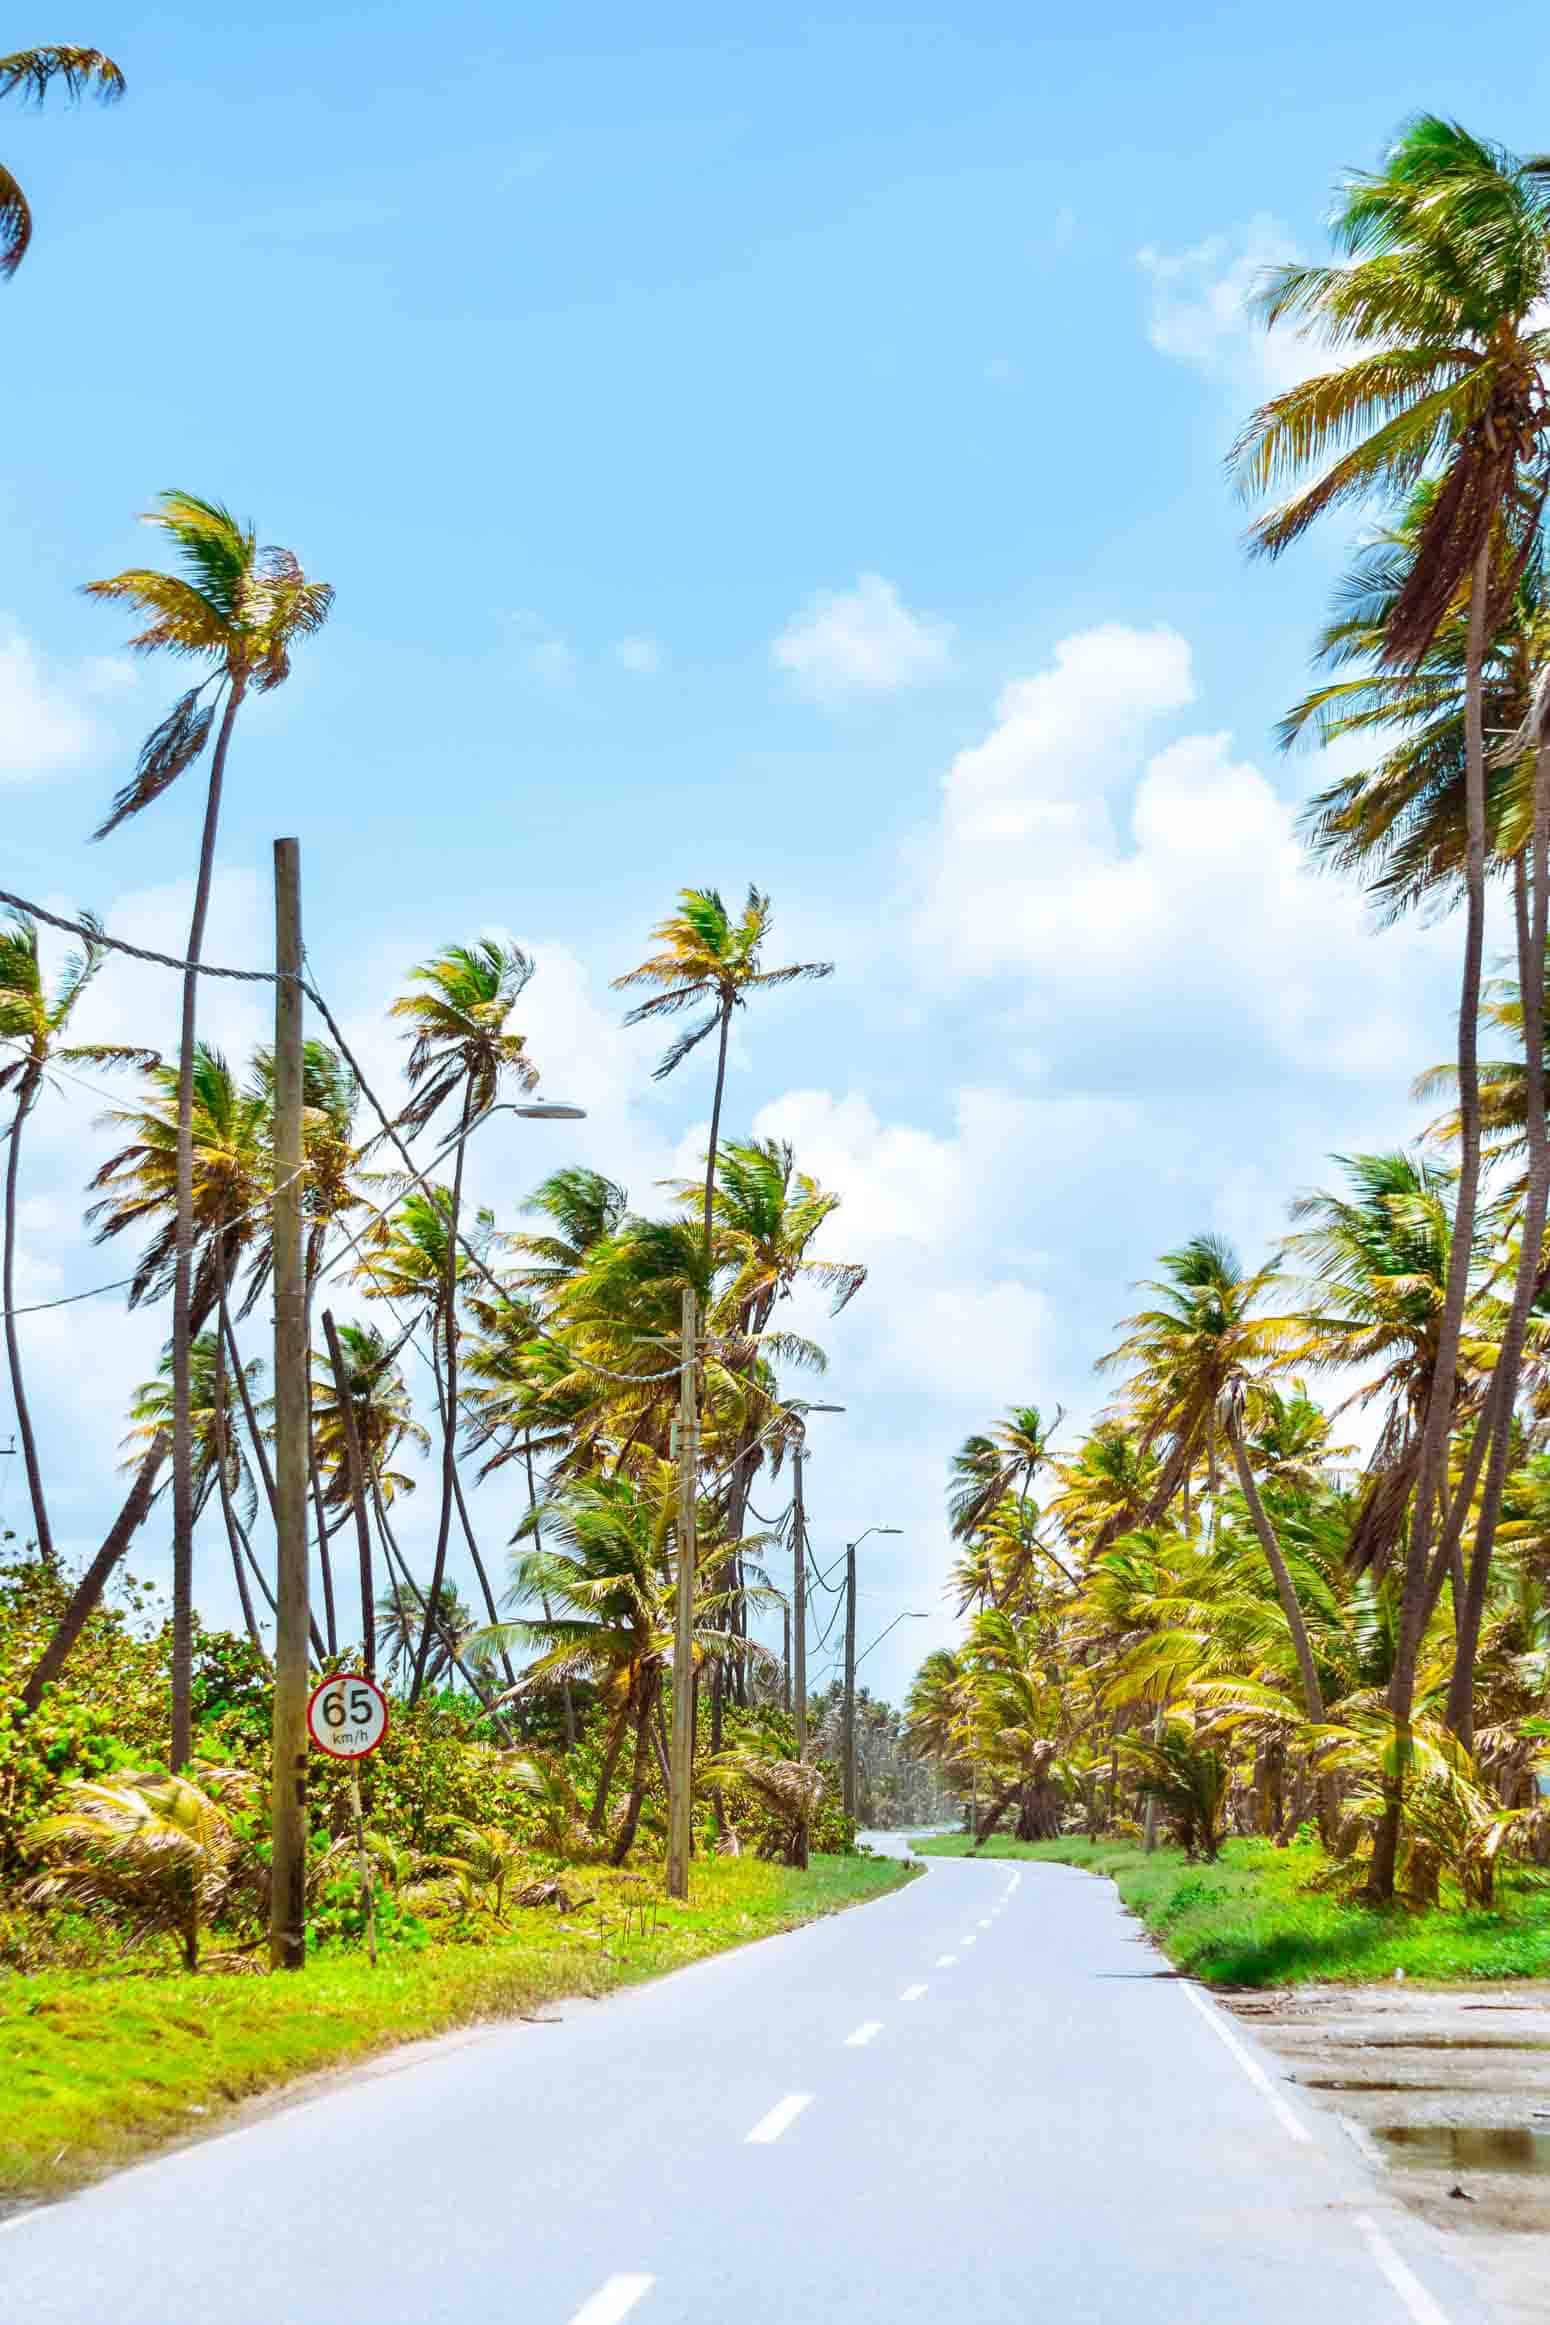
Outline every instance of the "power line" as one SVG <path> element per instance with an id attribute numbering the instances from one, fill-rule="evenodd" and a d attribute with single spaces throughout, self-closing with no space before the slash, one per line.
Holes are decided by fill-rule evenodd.
<path id="1" fill-rule="evenodd" d="M 234 968 L 202 962 L 192 962 L 116 938 L 96 923 L 64 918 L 27 899 L 0 889 L 0 903 L 65 933 L 74 935 L 93 947 L 110 949 L 157 966 L 227 979 L 275 984 L 290 981 L 293 973 Z M 298 982 L 306 983 L 296 972 Z"/>

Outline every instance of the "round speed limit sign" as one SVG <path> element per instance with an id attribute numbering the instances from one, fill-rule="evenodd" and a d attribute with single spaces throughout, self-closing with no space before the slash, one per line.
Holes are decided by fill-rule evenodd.
<path id="1" fill-rule="evenodd" d="M 339 1673 L 324 1680 L 311 1695 L 306 1716 L 312 1742 L 328 1756 L 348 1760 L 364 1758 L 376 1750 L 387 1734 L 388 1712 L 386 1697 L 373 1681 L 357 1674 Z"/>

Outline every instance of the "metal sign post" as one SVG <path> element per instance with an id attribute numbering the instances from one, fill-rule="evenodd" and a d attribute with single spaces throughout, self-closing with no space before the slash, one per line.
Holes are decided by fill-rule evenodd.
<path id="1" fill-rule="evenodd" d="M 350 1794 L 369 1960 L 373 1968 L 377 1963 L 374 1898 L 369 1857 L 366 1852 L 358 1763 L 379 1748 L 388 1730 L 387 1698 L 373 1680 L 358 1674 L 338 1673 L 324 1680 L 314 1691 L 307 1705 L 307 1725 L 313 1744 L 328 1756 L 349 1763 Z"/>

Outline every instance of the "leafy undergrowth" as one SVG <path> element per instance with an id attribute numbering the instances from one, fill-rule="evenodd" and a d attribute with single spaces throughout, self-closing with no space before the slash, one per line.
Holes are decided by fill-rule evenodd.
<path id="1" fill-rule="evenodd" d="M 1550 1889 L 1505 1874 L 1499 1910 L 1379 1910 L 1347 1901 L 1315 1885 L 1329 1870 L 1329 1860 L 1313 1843 L 1278 1849 L 1266 1841 L 1233 1839 L 1216 1865 L 1189 1862 L 1175 1849 L 1160 1849 L 1149 1857 L 1136 1845 L 1070 1838 L 1026 1845 L 996 1835 L 978 1854 L 1066 1863 L 1112 1877 L 1126 1905 L 1137 1914 L 1179 1968 L 1212 1984 L 1243 1987 L 1382 1980 L 1402 1968 L 1408 1979 L 1445 1983 L 1550 1976 Z M 968 1855 L 968 1837 L 956 1834 L 918 1840 L 914 1846 L 923 1855 Z"/>
<path id="2" fill-rule="evenodd" d="M 374 1972 L 361 1951 L 323 1951 L 297 1975 L 55 1972 L 0 1979 L 0 2197 L 18 2199 L 59 2193 L 170 2138 L 204 2127 L 235 2102 L 309 2072 L 354 2061 L 390 2045 L 482 2021 L 521 2014 L 566 1995 L 599 1995 L 887 1892 L 911 1876 L 901 1862 L 862 1857 L 815 1857 L 806 1874 L 745 1858 L 696 1863 L 687 1906 L 661 1901 L 655 1921 L 623 1931 L 624 1890 L 588 1867 L 566 1878 L 596 1901 L 573 1914 L 519 1910 L 486 1943 L 388 1949 Z"/>

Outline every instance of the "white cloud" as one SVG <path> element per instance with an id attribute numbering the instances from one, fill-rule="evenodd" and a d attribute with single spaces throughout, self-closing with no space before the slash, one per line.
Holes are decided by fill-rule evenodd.
<path id="1" fill-rule="evenodd" d="M 649 635 L 632 635 L 619 640 L 613 648 L 613 655 L 619 666 L 634 675 L 655 675 L 662 666 L 663 652 L 659 642 Z"/>
<path id="2" fill-rule="evenodd" d="M 21 784 L 81 762 L 89 754 L 97 737 L 94 723 L 76 701 L 69 682 L 48 670 L 33 643 L 9 617 L 0 616 L 0 784 Z"/>
<path id="3" fill-rule="evenodd" d="M 951 631 L 946 623 L 911 611 L 894 583 L 875 573 L 863 573 L 849 592 L 820 592 L 772 643 L 772 660 L 789 675 L 800 692 L 823 702 L 855 695 L 888 693 L 939 677 L 951 667 Z"/>
<path id="4" fill-rule="evenodd" d="M 571 643 L 541 614 L 529 608 L 506 614 L 505 625 L 519 666 L 529 677 L 542 684 L 558 687 L 570 686 L 577 675 L 579 659 Z"/>
<path id="5" fill-rule="evenodd" d="M 1013 973 L 1035 980 L 1026 1015 L 1071 1051 L 1093 1035 L 1135 1043 L 1131 1072 L 1166 1074 L 1169 1060 L 1143 1028 L 1203 1069 L 1214 1053 L 1224 1075 L 1243 1077 L 1245 1055 L 1353 1077 L 1391 1071 L 1413 1042 L 1417 977 L 1452 951 L 1447 932 L 1402 927 L 1375 941 L 1359 891 L 1314 874 L 1297 839 L 1292 809 L 1220 733 L 1191 733 L 1147 754 L 1157 726 L 1192 700 L 1189 648 L 1174 632 L 1108 626 L 1062 640 L 1050 669 L 1004 689 L 990 734 L 956 758 L 944 781 L 940 823 L 919 850 L 917 932 L 946 981 Z"/>
<path id="6" fill-rule="evenodd" d="M 1269 332 L 1251 310 L 1252 299 L 1266 270 L 1299 256 L 1289 232 L 1274 218 L 1261 213 L 1242 225 L 1208 237 L 1185 251 L 1171 255 L 1147 245 L 1136 256 L 1149 287 L 1148 338 L 1158 352 L 1189 364 L 1213 380 L 1258 399 L 1280 391 L 1325 367 L 1329 359 L 1317 344 L 1282 326 Z"/>

